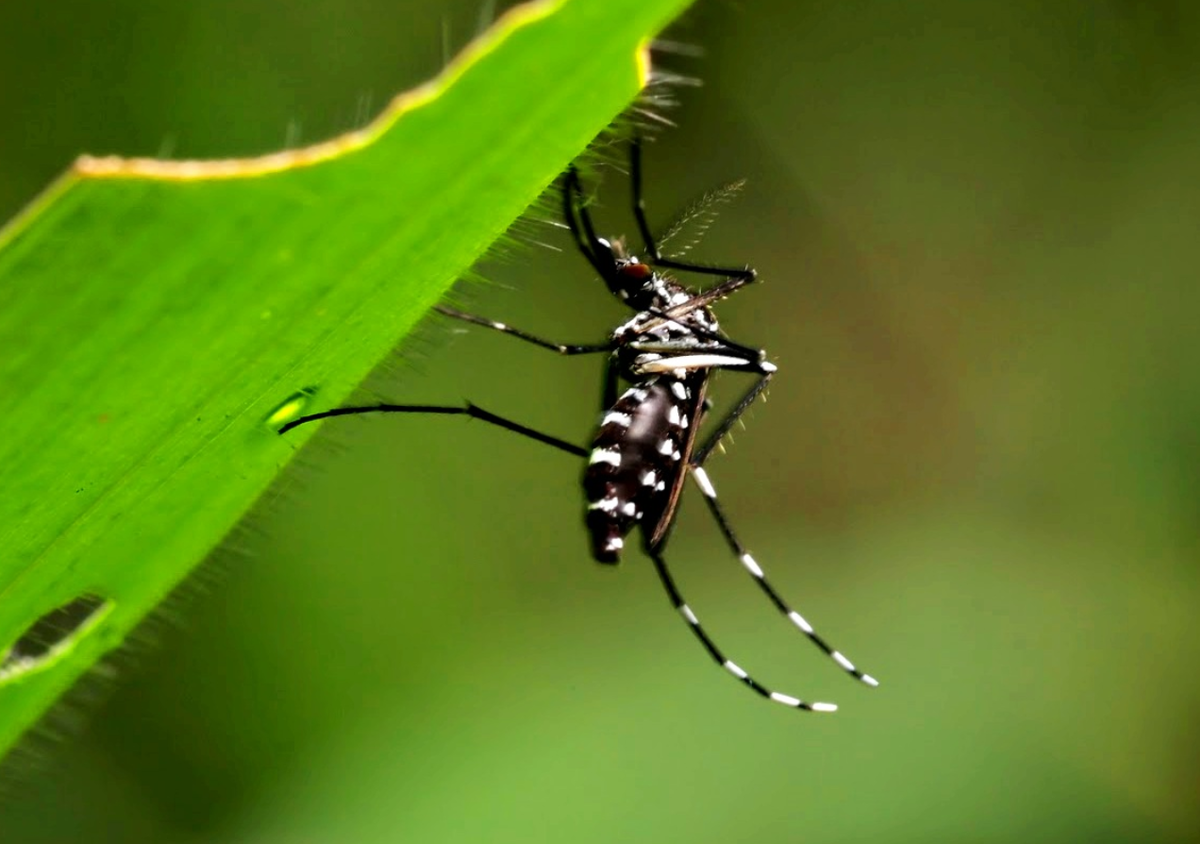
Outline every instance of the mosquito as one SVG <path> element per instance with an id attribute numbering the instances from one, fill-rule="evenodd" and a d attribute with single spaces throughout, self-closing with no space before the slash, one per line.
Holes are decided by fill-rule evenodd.
<path id="1" fill-rule="evenodd" d="M 848 674 L 871 687 L 879 684 L 817 633 L 811 624 L 782 598 L 732 529 L 705 466 L 710 456 L 747 409 L 763 394 L 777 370 L 763 350 L 737 343 L 723 334 L 711 306 L 757 280 L 754 269 L 713 267 L 663 256 L 649 229 L 642 191 L 642 145 L 636 137 L 630 144 L 633 217 L 645 246 L 644 259 L 630 252 L 622 240 L 597 236 L 577 168 L 570 167 L 562 180 L 562 215 L 577 247 L 614 296 L 632 309 L 633 315 L 612 331 L 603 343 L 561 345 L 497 321 L 442 306 L 436 308 L 442 315 L 500 332 L 564 356 L 607 355 L 600 422 L 589 447 L 582 447 L 520 424 L 474 405 L 419 405 L 387 404 L 337 408 L 300 417 L 279 428 L 280 434 L 318 419 L 369 413 L 467 415 L 587 460 L 582 479 L 586 502 L 585 520 L 594 560 L 616 565 L 632 530 L 640 527 L 641 549 L 649 557 L 669 599 L 712 659 L 729 673 L 763 697 L 797 710 L 835 712 L 835 703 L 809 702 L 768 688 L 723 653 L 685 601 L 663 557 L 687 476 L 696 484 L 728 547 L 779 612 Z M 719 369 L 754 375 L 755 382 L 704 439 L 697 434 L 710 406 L 706 393 L 711 375 Z M 670 272 L 720 277 L 720 281 L 698 293 L 681 284 Z"/>

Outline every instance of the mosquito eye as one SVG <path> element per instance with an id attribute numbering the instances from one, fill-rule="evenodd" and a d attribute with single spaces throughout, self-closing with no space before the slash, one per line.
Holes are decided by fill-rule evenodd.
<path id="1" fill-rule="evenodd" d="M 653 270 L 649 265 L 638 262 L 632 262 L 625 265 L 621 268 L 622 275 L 634 281 L 643 282 L 649 279 L 653 274 Z"/>

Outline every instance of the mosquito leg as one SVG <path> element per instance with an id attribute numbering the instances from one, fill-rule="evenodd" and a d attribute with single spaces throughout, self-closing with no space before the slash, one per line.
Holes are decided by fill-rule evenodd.
<path id="1" fill-rule="evenodd" d="M 572 165 L 567 172 L 562 189 L 563 215 L 580 251 L 602 278 L 608 278 L 615 270 L 610 249 L 598 249 L 594 246 L 599 240 L 584 201 L 581 183 L 576 168 Z"/>
<path id="2" fill-rule="evenodd" d="M 658 266 L 701 274 L 726 276 L 739 281 L 726 295 L 734 289 L 755 280 L 756 274 L 752 268 L 720 268 L 695 264 L 668 259 L 662 256 L 650 231 L 646 216 L 644 203 L 641 158 L 642 154 L 641 139 L 635 136 L 630 145 L 633 211 L 639 230 L 652 263 Z"/>
<path id="3" fill-rule="evenodd" d="M 304 416 L 289 422 L 277 431 L 281 435 L 301 425 L 326 418 L 373 413 L 402 413 L 448 415 L 465 415 L 516 433 L 579 457 L 588 457 L 590 450 L 535 430 L 489 412 L 468 402 L 461 406 L 382 404 L 371 406 L 337 408 Z"/>
<path id="4" fill-rule="evenodd" d="M 704 496 L 705 500 L 727 543 L 742 564 L 778 610 L 821 650 L 834 660 L 844 671 L 869 686 L 878 686 L 878 681 L 871 676 L 858 670 L 853 663 L 840 652 L 831 647 L 814 629 L 806 619 L 788 605 L 770 583 L 762 569 L 737 538 L 717 500 L 715 488 L 701 466 L 694 461 L 690 467 L 692 477 Z"/>
<path id="5" fill-rule="evenodd" d="M 611 356 L 606 360 L 603 378 L 601 414 L 613 407 L 617 400 L 617 396 L 619 369 L 615 358 Z"/>
<path id="6" fill-rule="evenodd" d="M 772 364 L 763 362 L 758 365 L 765 368 L 760 370 L 761 376 L 706 440 L 703 445 L 695 450 L 691 459 L 691 464 L 695 467 L 700 468 L 705 464 L 711 453 L 727 434 L 735 423 L 765 390 L 773 376 L 775 370 Z"/>
<path id="7" fill-rule="evenodd" d="M 637 326 L 636 333 L 645 333 L 671 321 L 677 321 L 699 309 L 709 307 L 743 286 L 745 282 L 729 284 L 737 279 L 727 279 L 727 281 L 709 290 L 699 293 L 687 300 L 664 311 L 654 308 L 648 308 L 643 312 L 655 318 Z M 707 331 L 697 326 L 693 326 L 689 329 L 695 336 L 729 345 L 736 345 L 717 332 Z M 755 351 L 761 357 L 760 350 L 751 350 L 747 347 L 741 347 L 745 352 Z"/>
<path id="8" fill-rule="evenodd" d="M 737 349 L 709 348 L 688 349 L 681 353 L 674 349 L 668 349 L 664 354 L 669 355 L 658 359 L 635 363 L 632 371 L 639 375 L 659 373 L 668 373 L 678 370 L 690 371 L 719 369 L 751 373 L 763 377 L 776 371 L 774 365 L 768 362 L 746 357 Z M 637 343 L 629 346 L 639 351 L 655 352 L 665 346 L 649 343 L 645 344 Z"/>
<path id="9" fill-rule="evenodd" d="M 459 311 L 450 307 L 439 305 L 434 309 L 446 316 L 498 331 L 563 355 L 591 354 L 612 351 L 613 341 L 600 344 L 560 344 L 549 341 L 497 321 Z"/>
<path id="10" fill-rule="evenodd" d="M 808 703 L 797 698 L 771 690 L 760 683 L 738 665 L 727 658 L 703 628 L 697 617 L 681 596 L 662 556 L 656 552 L 649 552 L 655 569 L 674 608 L 681 614 L 705 649 L 716 663 L 763 697 L 793 708 L 817 712 L 831 712 L 837 709 L 835 704 L 818 702 Z"/>
<path id="11" fill-rule="evenodd" d="M 717 344 L 716 349 L 735 350 L 742 357 L 750 361 L 761 361 L 764 356 L 763 350 L 736 343 L 718 332 L 708 331 L 696 326 L 689 326 L 690 333 L 694 336 Z M 622 337 L 640 336 L 668 322 L 674 321 L 686 314 L 676 314 L 675 309 L 664 311 L 648 307 L 643 313 L 651 315 L 654 319 L 648 320 L 624 333 Z M 651 343 L 644 341 L 627 341 L 630 346 L 645 346 L 650 347 Z M 677 307 L 687 307 L 687 302 Z M 677 348 L 683 349 L 682 345 L 676 344 Z"/>
<path id="12" fill-rule="evenodd" d="M 731 277 L 715 286 L 697 294 L 687 301 L 668 309 L 665 313 L 672 319 L 677 319 L 701 308 L 708 308 L 755 280 L 754 271 L 750 270 L 751 278 L 737 277 Z"/>

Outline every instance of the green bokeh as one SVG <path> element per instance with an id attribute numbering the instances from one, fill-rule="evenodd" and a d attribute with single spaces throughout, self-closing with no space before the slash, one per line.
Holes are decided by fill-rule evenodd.
<path id="1" fill-rule="evenodd" d="M 42 744 L 46 764 L 21 766 L 0 817 L 2 842 L 601 841 L 1184 841 L 1197 829 L 1197 516 L 1200 506 L 1200 379 L 1196 373 L 1200 198 L 1200 16 L 1181 3 L 702 3 L 672 36 L 705 47 L 705 57 L 666 56 L 665 66 L 702 78 L 648 154 L 649 206 L 660 223 L 699 191 L 744 176 L 749 185 L 698 248 L 701 259 L 753 263 L 765 282 L 720 309 L 732 334 L 767 348 L 782 373 L 712 473 L 739 531 L 784 592 L 883 687 L 857 688 L 777 618 L 728 554 L 695 497 L 688 499 L 669 554 L 687 596 L 733 657 L 783 690 L 842 704 L 837 716 L 805 716 L 757 700 L 706 661 L 636 553 L 616 572 L 590 564 L 580 520 L 579 466 L 569 458 L 473 423 L 431 419 L 350 420 L 331 426 L 313 448 L 122 665 L 108 703 L 83 703 L 88 724 L 77 736 Z M 0 8 L 0 212 L 11 214 L 78 151 L 195 156 L 253 153 L 353 126 L 394 92 L 430 76 L 475 28 L 480 4 L 221 2 L 179 7 L 128 1 Z M 502 338 L 433 321 L 370 386 L 400 401 L 473 401 L 564 437 L 585 441 L 599 395 L 596 362 L 560 360 Z M 477 311 L 565 341 L 593 340 L 621 314 L 557 231 L 531 223 L 518 234 L 565 248 L 519 250 L 462 292 Z M 619 173 L 609 171 L 599 212 L 606 232 L 631 231 Z M 736 395 L 741 381 L 724 376 L 717 395 Z"/>

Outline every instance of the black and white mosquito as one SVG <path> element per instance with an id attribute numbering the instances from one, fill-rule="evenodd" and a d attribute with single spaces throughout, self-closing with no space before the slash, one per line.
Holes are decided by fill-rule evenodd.
<path id="1" fill-rule="evenodd" d="M 596 235 L 577 169 L 567 170 L 562 189 L 562 213 L 579 249 L 613 294 L 635 311 L 633 317 L 617 327 L 603 343 L 576 345 L 554 343 L 501 323 L 439 305 L 437 310 L 446 316 L 498 331 L 565 356 L 607 354 L 602 415 L 590 448 L 584 448 L 527 427 L 468 403 L 463 406 L 385 404 L 338 408 L 297 418 L 280 428 L 279 433 L 322 418 L 370 413 L 464 414 L 587 459 L 583 482 L 587 505 L 585 520 L 590 536 L 592 556 L 600 563 L 616 564 L 634 527 L 641 528 L 642 549 L 651 560 L 669 598 L 714 661 L 761 696 L 796 709 L 825 712 L 837 710 L 835 704 L 805 701 L 767 688 L 721 651 L 680 594 L 663 556 L 686 476 L 692 476 L 729 547 L 776 608 L 847 673 L 870 686 L 879 684 L 821 638 L 807 620 L 784 601 L 731 528 L 704 467 L 709 457 L 744 412 L 764 392 L 776 370 L 761 350 L 737 343 L 725 337 L 710 307 L 757 279 L 754 269 L 710 267 L 663 257 L 650 232 L 643 203 L 641 147 L 636 139 L 631 145 L 631 172 L 634 219 L 645 246 L 645 261 L 630 253 L 621 240 L 607 240 Z M 755 383 L 698 445 L 697 433 L 709 407 L 706 391 L 713 370 L 728 370 L 756 375 Z M 695 293 L 664 272 L 669 270 L 721 277 L 719 284 Z M 617 395 L 620 380 L 630 385 Z"/>

